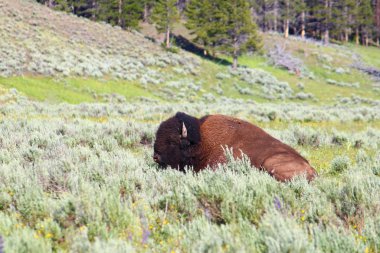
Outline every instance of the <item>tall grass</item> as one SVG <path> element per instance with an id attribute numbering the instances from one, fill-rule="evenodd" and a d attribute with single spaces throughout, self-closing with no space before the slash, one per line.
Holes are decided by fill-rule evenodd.
<path id="1" fill-rule="evenodd" d="M 318 122 L 321 116 L 309 117 L 310 110 L 316 115 L 332 115 L 337 108 L 324 109 L 308 106 L 304 116 L 300 106 L 287 107 L 260 105 L 212 104 L 155 105 L 151 102 L 66 105 L 62 104 L 50 105 L 26 100 L 16 94 L 8 94 L 0 97 L 2 102 L 0 122 L 0 231 L 6 252 L 41 252 L 62 251 L 85 252 L 160 252 L 164 251 L 185 252 L 285 252 L 376 252 L 380 250 L 379 209 L 380 173 L 378 148 L 380 144 L 380 133 L 378 129 L 344 130 L 318 129 L 299 123 L 294 127 L 290 124 L 308 115 L 308 122 Z M 279 183 L 268 175 L 251 167 L 247 159 L 235 160 L 230 157 L 228 165 L 221 165 L 217 171 L 206 170 L 197 174 L 158 169 L 151 158 L 154 134 L 159 122 L 179 109 L 196 115 L 204 112 L 216 112 L 256 119 L 260 124 L 270 119 L 264 114 L 276 110 L 276 118 L 291 123 L 284 129 L 265 129 L 281 140 L 295 147 L 308 158 L 319 173 L 318 178 L 310 184 L 302 177 L 287 183 Z M 361 107 L 345 109 L 347 114 L 365 113 L 360 121 L 374 120 L 366 114 L 376 115 L 376 108 Z M 325 117 L 325 124 L 332 124 L 341 117 L 347 117 L 338 113 L 334 117 Z M 328 152 L 338 152 L 342 158 L 330 156 Z M 314 160 L 317 149 L 326 150 Z M 360 145 L 354 146 L 360 140 Z"/>

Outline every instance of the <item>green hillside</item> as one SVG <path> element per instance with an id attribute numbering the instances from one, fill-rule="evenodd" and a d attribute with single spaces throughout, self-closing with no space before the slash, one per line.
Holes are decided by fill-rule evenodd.
<path id="1" fill-rule="evenodd" d="M 326 47 L 315 41 L 300 41 L 294 37 L 284 41 L 280 35 L 272 34 L 264 34 L 264 51 L 262 55 L 246 56 L 240 60 L 241 66 L 252 68 L 252 73 L 246 73 L 242 70 L 232 74 L 230 68 L 224 65 L 222 60 L 209 61 L 181 50 L 176 53 L 166 52 L 158 45 L 145 38 L 143 34 L 135 32 L 127 32 L 108 25 L 96 23 L 57 12 L 36 4 L 16 0 L 11 2 L 2 2 L 0 12 L 1 57 L 0 70 L 1 76 L 0 85 L 7 88 L 13 87 L 33 99 L 75 103 L 83 101 L 100 101 L 104 94 L 119 93 L 129 99 L 135 94 L 137 98 L 144 94 L 149 97 L 159 97 L 164 100 L 213 100 L 225 97 L 234 98 L 250 99 L 260 102 L 279 99 L 289 101 L 315 103 L 332 104 L 336 102 L 338 96 L 345 97 L 358 96 L 371 99 L 379 99 L 379 93 L 370 77 L 354 68 L 352 64 L 360 61 L 369 66 L 378 67 L 377 59 L 380 55 L 379 50 L 371 48 L 333 45 Z M 300 76 L 291 73 L 281 66 L 276 66 L 276 61 L 294 61 L 303 69 Z M 51 94 L 59 91 L 59 87 L 66 90 L 58 95 Z M 122 84 L 120 88 L 112 88 L 114 83 Z M 52 82 L 58 89 L 50 90 Z M 281 60 L 281 54 L 286 54 L 287 58 Z M 186 35 L 185 29 L 177 29 Z M 275 59 L 270 55 L 277 55 L 279 59 Z M 287 89 L 285 96 L 281 89 Z M 134 91 L 128 93 L 129 88 Z"/>

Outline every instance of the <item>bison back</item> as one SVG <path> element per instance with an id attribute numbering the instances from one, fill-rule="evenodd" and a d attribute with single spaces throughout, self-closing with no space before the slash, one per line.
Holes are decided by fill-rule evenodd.
<path id="1" fill-rule="evenodd" d="M 278 180 L 283 181 L 288 180 L 297 175 L 304 173 L 308 179 L 312 179 L 315 175 L 315 170 L 309 165 L 308 161 L 301 156 L 297 151 L 273 137 L 260 128 L 248 122 L 234 118 L 222 115 L 213 115 L 207 117 L 202 123 L 201 127 L 202 143 L 202 149 L 204 152 L 206 166 L 208 165 L 212 166 L 221 161 L 225 161 L 223 147 L 228 147 L 233 149 L 233 153 L 235 157 L 240 157 L 243 153 L 248 156 L 251 162 L 255 167 L 266 170 Z"/>

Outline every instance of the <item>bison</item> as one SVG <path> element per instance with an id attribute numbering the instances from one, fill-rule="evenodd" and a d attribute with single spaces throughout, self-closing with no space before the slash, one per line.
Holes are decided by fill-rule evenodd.
<path id="1" fill-rule="evenodd" d="M 181 112 L 178 112 L 175 116 L 168 119 L 160 124 L 156 134 L 156 139 L 154 145 L 154 153 L 153 158 L 156 163 L 163 167 L 170 166 L 173 168 L 183 171 L 186 166 L 191 166 L 196 173 L 208 166 L 214 169 L 218 163 L 224 163 L 227 161 L 225 156 L 224 147 L 232 148 L 233 156 L 236 158 L 241 157 L 243 153 L 248 156 L 252 165 L 259 169 L 266 171 L 277 180 L 282 181 L 286 181 L 292 179 L 295 175 L 305 174 L 307 179 L 310 181 L 316 176 L 316 172 L 310 165 L 308 161 L 304 158 L 294 149 L 271 136 L 260 128 L 248 122 L 228 116 L 222 115 L 211 115 L 205 116 L 199 119 Z"/>

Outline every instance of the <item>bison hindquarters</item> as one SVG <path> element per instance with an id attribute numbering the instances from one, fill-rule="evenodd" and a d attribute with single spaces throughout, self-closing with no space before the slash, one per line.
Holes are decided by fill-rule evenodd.
<path id="1" fill-rule="evenodd" d="M 310 181 L 316 176 L 316 172 L 310 165 L 310 164 L 303 159 L 293 154 L 285 153 L 277 154 L 270 157 L 266 159 L 262 165 L 263 169 L 265 170 L 276 179 L 283 182 L 291 180 L 294 176 L 305 174 L 308 181 Z"/>

